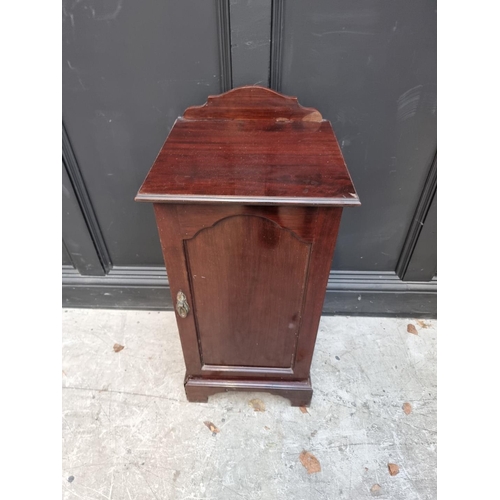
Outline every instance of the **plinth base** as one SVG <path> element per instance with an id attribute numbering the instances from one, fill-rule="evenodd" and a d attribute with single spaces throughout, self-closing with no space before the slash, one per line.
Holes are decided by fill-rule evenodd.
<path id="1" fill-rule="evenodd" d="M 266 392 L 278 395 L 290 400 L 292 406 L 309 406 L 312 398 L 313 390 L 309 379 L 302 381 L 294 381 L 252 380 L 231 380 L 196 378 L 188 378 L 185 384 L 185 390 L 188 401 L 193 402 L 207 402 L 209 396 L 220 392 L 239 391 L 243 391 Z"/>

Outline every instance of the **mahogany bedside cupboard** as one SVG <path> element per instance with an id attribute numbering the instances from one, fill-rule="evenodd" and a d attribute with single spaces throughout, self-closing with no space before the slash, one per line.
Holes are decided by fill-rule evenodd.
<path id="1" fill-rule="evenodd" d="M 262 87 L 246 86 L 209 98 L 205 105 L 191 107 L 177 120 L 136 197 L 136 201 L 153 203 L 186 366 L 185 391 L 189 401 L 205 402 L 213 393 L 237 390 L 270 392 L 288 398 L 294 406 L 309 406 L 313 392 L 310 380 L 310 368 L 334 249 L 343 207 L 360 203 L 330 123 L 316 109 L 301 107 L 295 99 Z"/>

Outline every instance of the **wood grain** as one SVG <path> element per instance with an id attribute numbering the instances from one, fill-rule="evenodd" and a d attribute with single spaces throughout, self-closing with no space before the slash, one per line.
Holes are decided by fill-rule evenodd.
<path id="1" fill-rule="evenodd" d="M 302 314 L 303 300 L 309 262 L 310 244 L 299 240 L 290 230 L 282 228 L 272 221 L 263 217 L 239 215 L 223 219 L 212 227 L 203 229 L 193 238 L 185 242 L 186 258 L 188 264 L 199 340 L 203 364 L 288 368 L 292 366 L 298 332 Z"/>
<path id="2" fill-rule="evenodd" d="M 246 119 L 259 120 L 266 120 L 271 119 L 281 121 L 309 121 L 322 122 L 322 115 L 315 109 L 301 106 L 296 97 L 286 96 L 270 89 L 259 86 L 242 86 L 218 96 L 209 96 L 206 103 L 201 106 L 193 106 L 188 108 L 183 115 L 185 119 L 194 120 L 242 120 Z"/>
<path id="3" fill-rule="evenodd" d="M 340 206 L 352 206 L 360 204 L 330 122 L 323 120 L 316 110 L 300 107 L 297 100 L 260 87 L 244 87 L 209 99 L 205 106 L 188 109 L 183 117 L 176 121 L 151 170 L 136 197 L 137 201 L 176 203 L 241 203 L 270 205 L 277 204 Z"/>

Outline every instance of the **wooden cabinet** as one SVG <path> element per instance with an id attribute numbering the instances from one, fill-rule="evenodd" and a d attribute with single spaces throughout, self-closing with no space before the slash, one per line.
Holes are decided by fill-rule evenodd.
<path id="1" fill-rule="evenodd" d="M 261 87 L 250 86 L 235 89 L 219 96 L 210 97 L 204 106 L 189 108 L 175 123 L 135 200 L 153 202 L 186 365 L 185 389 L 189 401 L 207 401 L 208 396 L 220 391 L 243 390 L 272 392 L 290 399 L 293 405 L 309 405 L 313 393 L 309 373 L 333 253 L 343 207 L 360 204 L 331 126 L 315 109 L 301 107 L 295 99 Z"/>

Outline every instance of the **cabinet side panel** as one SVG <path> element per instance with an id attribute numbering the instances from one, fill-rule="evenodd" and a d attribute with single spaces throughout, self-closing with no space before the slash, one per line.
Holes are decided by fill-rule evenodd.
<path id="1" fill-rule="evenodd" d="M 300 379 L 308 378 L 311 363 L 325 296 L 327 284 L 343 208 L 321 208 L 318 212 L 314 229 L 314 241 L 312 245 L 309 270 L 305 296 L 304 313 L 299 335 L 294 366 L 294 376 Z"/>
<path id="2" fill-rule="evenodd" d="M 167 271 L 173 303 L 175 310 L 177 292 L 182 291 L 186 297 L 188 304 L 193 303 L 190 287 L 186 261 L 185 260 L 182 236 L 180 232 L 179 222 L 176 205 L 154 204 L 156 218 L 161 245 Z M 196 332 L 194 313 L 190 311 L 185 318 L 181 318 L 176 312 L 176 318 L 187 371 L 188 375 L 201 375 L 201 363 L 200 354 Z"/>
<path id="3" fill-rule="evenodd" d="M 203 364 L 224 366 L 288 368 L 292 366 L 301 321 L 311 245 L 301 240 L 291 231 L 262 216 L 246 215 L 236 215 L 223 219 L 211 227 L 203 229 L 192 238 L 185 241 L 185 247 Z"/>

